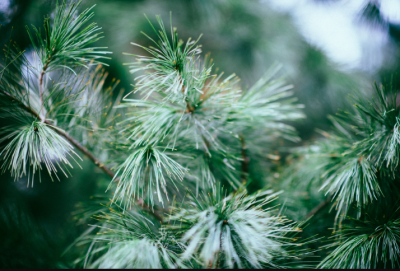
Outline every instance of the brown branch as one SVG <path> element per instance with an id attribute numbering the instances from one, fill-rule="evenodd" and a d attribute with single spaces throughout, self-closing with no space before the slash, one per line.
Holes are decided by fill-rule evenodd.
<path id="1" fill-rule="evenodd" d="M 42 87 L 43 83 L 44 71 L 43 69 L 42 71 L 39 78 L 39 85 L 40 101 L 40 115 L 43 116 L 43 109 L 44 105 L 43 100 L 43 85 Z"/>
<path id="2" fill-rule="evenodd" d="M 112 178 L 115 182 L 119 182 L 119 178 L 115 178 L 115 173 L 110 169 L 99 161 L 89 150 L 80 144 L 80 143 L 70 136 L 64 131 L 53 128 L 56 132 L 68 140 L 72 145 L 78 149 L 96 165 L 105 173 Z M 144 203 L 145 202 L 141 199 L 140 199 L 136 201 L 137 205 L 141 205 L 143 209 L 150 212 L 152 210 L 151 207 Z M 158 221 L 162 221 L 163 220 L 161 216 L 161 215 L 156 212 L 151 212 Z M 56 126 L 47 120 L 43 121 L 51 127 L 56 127 Z"/>
<path id="3" fill-rule="evenodd" d="M 328 196 L 325 200 L 318 205 L 307 214 L 306 219 L 307 219 L 313 216 L 321 210 L 328 204 L 331 202 L 331 196 Z"/>
<path id="4" fill-rule="evenodd" d="M 77 141 L 66 133 L 65 131 L 52 128 L 54 129 L 52 130 L 56 130 L 58 133 L 60 135 L 67 139 L 72 145 L 78 149 L 95 164 L 105 173 L 112 178 L 116 177 L 115 176 L 115 173 L 101 163 L 88 149 L 83 146 Z M 45 121 L 43 122 L 52 127 L 56 127 L 54 124 L 47 120 L 43 120 Z"/>
<path id="5" fill-rule="evenodd" d="M 242 136 L 244 135 L 240 135 L 239 138 L 241 142 L 241 149 L 242 161 L 243 159 L 241 166 L 241 173 L 242 183 L 246 182 L 247 180 L 248 175 L 249 171 L 249 163 L 250 159 L 247 155 L 247 153 L 246 149 L 247 149 L 244 137 Z"/>
<path id="6" fill-rule="evenodd" d="M 43 113 L 44 106 L 43 97 L 43 80 L 44 76 L 49 64 L 51 57 L 50 55 L 46 63 L 43 67 L 39 77 L 39 84 L 40 102 L 40 116 L 42 119 L 43 122 L 45 119 L 45 117 Z"/>
<path id="7" fill-rule="evenodd" d="M 37 118 L 39 117 L 38 113 L 36 113 L 33 109 L 26 105 L 18 99 L 10 94 L 10 93 L 3 91 L 5 90 L 0 90 L 1 92 L 9 98 L 19 103 L 22 108 L 26 111 L 32 115 Z"/>
<path id="8" fill-rule="evenodd" d="M 77 141 L 66 133 L 66 132 L 59 128 L 51 122 L 47 120 L 43 120 L 38 113 L 33 110 L 33 109 L 22 102 L 10 94 L 2 90 L 1 90 L 3 94 L 14 100 L 18 102 L 23 109 L 32 115 L 39 120 L 42 121 L 48 125 L 56 132 L 63 137 L 69 141 L 72 145 L 78 149 L 96 165 L 105 173 L 109 176 L 114 179 L 116 174 L 106 166 L 99 161 L 88 149 L 83 146 Z M 142 206 L 143 209 L 152 213 L 159 221 L 163 220 L 160 214 L 152 211 L 151 207 L 144 203 L 142 199 L 136 201 L 137 204 Z M 116 178 L 114 181 L 119 182 L 119 178 Z"/>

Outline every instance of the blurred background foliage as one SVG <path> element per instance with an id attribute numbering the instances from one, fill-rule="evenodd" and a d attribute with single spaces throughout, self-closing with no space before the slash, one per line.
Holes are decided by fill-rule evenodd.
<path id="1" fill-rule="evenodd" d="M 160 14 L 168 27 L 171 11 L 173 26 L 177 27 L 180 39 L 197 38 L 200 34 L 203 53 L 210 52 L 216 67 L 227 75 L 235 73 L 241 78 L 243 90 L 250 86 L 275 62 L 280 62 L 290 84 L 294 84 L 295 95 L 305 107 L 306 119 L 294 124 L 304 144 L 318 137 L 315 128 L 329 130 L 330 124 L 326 115 L 335 114 L 337 108 L 348 108 L 346 97 L 350 92 L 361 91 L 363 95 L 369 95 L 371 83 L 375 80 L 387 85 L 392 79 L 396 89 L 400 83 L 396 79 L 400 65 L 400 26 L 381 15 L 379 1 L 364 1 L 355 20 L 372 29 L 378 29 L 388 37 L 390 48 L 385 46 L 383 65 L 374 70 L 348 69 L 330 59 L 319 47 L 308 42 L 297 26 L 290 11 L 275 10 L 269 1 L 220 0 L 216 1 L 190 0 L 134 0 L 128 1 L 84 0 L 80 9 L 96 5 L 94 19 L 103 30 L 105 38 L 97 42 L 96 46 L 107 46 L 113 54 L 106 71 L 110 74 L 107 80 L 119 79 L 121 88 L 132 91 L 133 77 L 123 63 L 132 62 L 132 58 L 121 53 L 139 53 L 138 48 L 130 45 L 131 41 L 148 47 L 149 41 L 140 31 L 155 36 L 144 14 L 154 23 L 156 14 Z M 53 183 L 48 178 L 44 178 L 32 188 L 26 188 L 26 180 L 22 179 L 16 182 L 6 174 L 1 176 L 0 189 L 0 267 L 70 267 L 75 256 L 73 252 L 61 257 L 63 251 L 87 226 L 78 225 L 73 216 L 77 203 L 89 200 L 90 196 L 104 194 L 108 179 L 86 159 L 82 169 L 74 169 L 72 178 Z M 55 6 L 55 1 L 41 0 L 30 1 L 18 0 L 2 0 L 0 4 L 0 20 L 2 24 L 0 40 L 2 46 L 9 43 L 10 39 L 28 52 L 32 50 L 25 26 L 29 25 L 42 26 L 44 16 L 51 15 Z M 258 187 L 265 185 L 284 189 L 295 193 L 291 200 L 286 201 L 289 218 L 304 219 L 308 212 L 324 200 L 323 194 L 303 188 L 285 186 L 277 172 L 268 177 L 260 176 L 249 168 L 253 181 L 259 183 Z M 305 235 L 331 233 L 328 229 L 335 215 L 322 211 L 311 219 L 324 223 L 311 223 Z M 340 4 L 341 0 L 304 0 L 319 5 Z M 282 156 L 275 164 L 279 168 L 284 160 Z M 0 127 L 5 123 L 0 120 Z"/>

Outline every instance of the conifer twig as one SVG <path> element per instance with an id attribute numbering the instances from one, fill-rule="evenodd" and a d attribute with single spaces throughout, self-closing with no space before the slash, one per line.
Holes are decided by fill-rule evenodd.
<path id="1" fill-rule="evenodd" d="M 78 149 L 106 174 L 113 179 L 115 177 L 115 173 L 106 166 L 99 161 L 88 149 L 83 146 L 76 140 L 67 134 L 66 132 L 59 128 L 51 122 L 47 120 L 41 118 L 41 116 L 30 107 L 26 105 L 22 102 L 10 94 L 2 90 L 0 91 L 10 98 L 19 103 L 22 108 L 30 114 L 39 120 L 50 126 L 53 130 L 70 142 L 72 145 Z M 141 205 L 143 210 L 151 211 L 152 209 L 141 199 L 136 201 L 137 205 Z M 151 212 L 158 221 L 162 221 L 162 216 L 155 211 Z M 119 178 L 116 178 L 115 182 L 119 182 Z"/>
<path id="2" fill-rule="evenodd" d="M 321 210 L 328 204 L 329 204 L 330 201 L 331 203 L 331 196 L 329 196 L 326 198 L 327 199 L 323 201 L 313 209 L 307 214 L 306 219 L 307 219 L 313 216 Z"/>
<path id="3" fill-rule="evenodd" d="M 43 67 L 39 77 L 39 84 L 40 102 L 40 116 L 42 117 L 42 121 L 44 121 L 45 117 L 43 113 L 44 104 L 43 99 L 43 79 L 46 71 L 48 67 L 49 62 L 51 57 L 49 57 L 46 63 Z"/>
<path id="4" fill-rule="evenodd" d="M 247 155 L 246 149 L 247 149 L 246 145 L 245 140 L 242 134 L 239 137 L 239 138 L 241 142 L 241 153 L 243 161 L 242 160 L 241 169 L 241 173 L 242 181 L 243 183 L 247 181 L 247 177 L 249 169 L 249 158 Z"/>

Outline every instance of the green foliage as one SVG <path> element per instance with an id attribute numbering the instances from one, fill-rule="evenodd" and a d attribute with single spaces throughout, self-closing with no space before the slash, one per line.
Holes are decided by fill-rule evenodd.
<path id="1" fill-rule="evenodd" d="M 105 51 L 98 51 L 99 47 L 88 48 L 87 46 L 95 42 L 101 38 L 97 31 L 101 29 L 94 22 L 83 28 L 83 26 L 93 17 L 94 13 L 90 12 L 93 7 L 85 10 L 77 16 L 76 12 L 81 2 L 72 2 L 68 6 L 64 0 L 62 4 L 57 6 L 52 24 L 50 22 L 50 18 L 45 18 L 44 25 L 44 35 L 42 36 L 41 30 L 32 25 L 36 40 L 27 26 L 27 30 L 31 41 L 35 51 L 39 57 L 44 71 L 51 71 L 57 69 L 64 68 L 72 70 L 70 66 L 77 65 L 84 66 L 93 60 L 97 62 L 105 56 L 102 55 L 110 53 Z"/>
<path id="2" fill-rule="evenodd" d="M 71 135 L 78 140 L 104 161 L 110 159 L 111 154 L 107 151 L 113 146 L 109 143 L 114 141 L 118 142 L 119 138 L 117 133 L 114 128 L 121 115 L 116 106 L 119 104 L 123 94 L 123 89 L 118 92 L 118 96 L 113 96 L 119 84 L 119 80 L 113 79 L 109 86 L 105 84 L 108 75 L 104 70 L 100 64 L 94 68 L 81 70 L 79 75 L 75 78 L 70 72 L 63 80 L 66 84 L 62 85 L 54 92 L 59 95 L 57 98 L 51 97 L 52 102 L 49 107 L 47 116 L 55 120 L 57 124 L 67 131 Z"/>
<path id="3" fill-rule="evenodd" d="M 355 145 L 360 152 L 379 167 L 383 167 L 384 165 L 392 171 L 398 166 L 400 150 L 399 131 L 398 133 L 399 124 L 400 110 L 396 101 L 398 91 L 390 87 L 384 87 L 383 85 L 379 87 L 375 84 L 376 96 L 371 100 L 360 99 L 359 103 L 356 103 L 355 106 L 359 112 L 359 116 L 356 120 L 357 129 L 366 137 Z"/>
<path id="4" fill-rule="evenodd" d="M 339 112 L 337 117 L 330 118 L 335 129 L 333 133 L 320 132 L 325 136 L 308 148 L 300 148 L 295 155 L 300 158 L 299 162 L 293 163 L 292 167 L 294 174 L 287 173 L 292 184 L 301 183 L 310 187 L 318 185 L 323 190 L 332 197 L 333 207 L 337 209 L 335 224 L 335 241 L 325 248 L 336 247 L 318 266 L 322 268 L 355 268 L 359 269 L 376 268 L 399 268 L 398 210 L 392 211 L 399 204 L 393 200 L 397 198 L 398 183 L 399 135 L 398 131 L 400 110 L 396 101 L 398 91 L 390 87 L 378 86 L 374 84 L 375 93 L 373 98 L 367 99 L 359 95 L 352 95 L 354 106 L 353 110 Z"/>
<path id="5" fill-rule="evenodd" d="M 160 32 L 150 23 L 159 41 L 145 34 L 155 45 L 147 47 L 132 43 L 147 52 L 130 65 L 131 73 L 138 73 L 134 91 L 124 96 L 124 90 L 113 96 L 119 82 L 114 79 L 106 88 L 107 73 L 101 67 L 87 67 L 101 61 L 108 52 L 100 51 L 100 47 L 87 47 L 100 39 L 96 23 L 84 26 L 93 16 L 90 8 L 78 14 L 79 2 L 68 5 L 64 2 L 56 8 L 53 23 L 46 17 L 43 36 L 39 28 L 28 31 L 34 50 L 32 57 L 16 48 L 6 50 L 6 61 L 2 65 L 0 84 L 0 117 L 7 121 L 8 126 L 2 129 L 0 159 L 4 173 L 8 169 L 16 179 L 28 175 L 28 184 L 36 172 L 45 168 L 52 179 L 60 171 L 66 175 L 77 155 L 72 146 L 76 147 L 112 179 L 107 190 L 117 186 L 106 205 L 87 208 L 78 218 L 85 223 L 90 215 L 98 220 L 75 244 L 89 250 L 76 263 L 79 267 L 98 268 L 274 268 L 307 267 L 304 257 L 309 255 L 309 241 L 296 242 L 303 223 L 292 222 L 272 205 L 278 194 L 264 188 L 255 194 L 251 184 L 257 181 L 256 187 L 277 187 L 275 169 L 282 166 L 280 162 L 283 139 L 297 144 L 299 137 L 290 122 L 303 119 L 302 106 L 296 103 L 292 89 L 279 74 L 280 66 L 275 64 L 250 88 L 242 90 L 237 75 L 225 76 L 215 70 L 208 54 L 203 58 L 198 40 L 182 42 L 172 24 L 170 38 L 159 15 Z M 377 98 L 369 101 L 358 97 L 354 112 L 343 111 L 338 117 L 330 118 L 335 129 L 332 133 L 320 132 L 325 138 L 308 147 L 299 149 L 289 158 L 300 157 L 300 163 L 293 163 L 284 177 L 287 188 L 323 190 L 336 210 L 334 243 L 326 247 L 337 246 L 318 266 L 325 268 L 357 268 L 398 267 L 398 218 L 397 211 L 387 218 L 377 219 L 385 195 L 389 203 L 395 190 L 389 192 L 398 179 L 400 110 L 396 103 L 397 91 L 377 86 Z M 347 215 L 354 215 L 358 219 L 349 224 Z M 233 193 L 221 192 L 221 185 Z M 313 208 L 305 218 L 316 213 Z"/>
<path id="6" fill-rule="evenodd" d="M 387 216 L 383 215 L 383 218 L 368 217 L 364 220 L 354 220 L 344 225 L 341 233 L 337 241 L 330 245 L 336 247 L 332 253 L 319 264 L 319 268 L 338 269 L 370 269 L 391 268 L 396 269 L 400 267 L 400 246 L 400 227 L 399 208 L 392 213 L 386 212 Z"/>
<path id="7" fill-rule="evenodd" d="M 389 173 L 397 168 L 398 162 L 399 143 L 398 136 L 398 117 L 400 113 L 399 109 L 396 105 L 396 91 L 382 87 L 375 86 L 377 96 L 370 101 L 355 96 L 351 98 L 358 101 L 355 105 L 353 112 L 342 111 L 336 118 L 332 117 L 330 119 L 336 130 L 335 134 L 322 133 L 328 139 L 319 142 L 314 146 L 310 147 L 306 158 L 308 166 L 299 170 L 306 172 L 311 172 L 313 167 L 318 169 L 316 176 L 308 180 L 303 178 L 306 183 L 323 181 L 321 188 L 328 194 L 332 194 L 336 201 L 337 216 L 347 214 L 352 203 L 356 203 L 360 216 L 363 207 L 382 195 L 376 174 L 378 170 Z"/>
<path id="8" fill-rule="evenodd" d="M 143 70 L 150 72 L 137 78 L 135 91 L 144 94 L 144 100 L 124 99 L 125 103 L 120 107 L 137 107 L 144 110 L 134 110 L 126 121 L 136 121 L 130 128 L 131 138 L 135 139 L 133 146 L 136 147 L 145 144 L 153 145 L 159 142 L 163 142 L 168 135 L 167 143 L 176 141 L 178 137 L 182 137 L 188 134 L 196 139 L 196 146 L 200 145 L 208 152 L 209 148 L 213 147 L 217 149 L 224 150 L 221 142 L 216 140 L 214 134 L 218 132 L 232 134 L 232 129 L 244 126 L 257 125 L 256 121 L 265 121 L 294 120 L 304 117 L 297 109 L 302 106 L 293 104 L 294 99 L 283 99 L 293 94 L 287 91 L 292 86 L 284 86 L 284 78 L 272 79 L 279 69 L 276 65 L 246 93 L 242 94 L 237 84 L 238 80 L 233 74 L 222 81 L 222 75 L 212 75 L 211 63 L 208 56 L 204 59 L 204 64 L 201 64 L 200 57 L 194 57 L 202 52 L 190 42 L 182 49 L 182 42 L 178 42 L 176 30 L 171 29 L 172 45 L 169 41 L 162 21 L 158 18 L 161 29 L 159 49 L 140 47 L 151 53 L 154 57 L 139 56 L 132 73 Z M 183 133 L 181 127 L 187 127 Z M 146 89 L 146 94 L 141 90 Z M 151 101 L 146 100 L 151 97 Z"/>
<path id="9" fill-rule="evenodd" d="M 295 242 L 294 235 L 301 231 L 297 224 L 276 213 L 269 204 L 278 196 L 269 190 L 248 196 L 243 187 L 245 173 L 240 170 L 245 159 L 243 149 L 256 152 L 258 143 L 271 143 L 281 136 L 292 141 L 299 140 L 293 128 L 280 121 L 297 120 L 304 117 L 293 99 L 287 99 L 293 94 L 282 77 L 275 79 L 280 67 L 275 64 L 247 93 L 240 90 L 238 78 L 234 75 L 223 78 L 223 74 L 213 75 L 211 62 L 208 56 L 201 62 L 199 47 L 190 41 L 183 48 L 183 42 L 178 41 L 176 30 L 171 28 L 172 44 L 168 38 L 162 21 L 158 18 L 160 27 L 158 48 L 143 48 L 153 56 L 138 56 L 138 62 L 134 63 L 131 72 L 145 72 L 137 80 L 135 92 L 142 94 L 142 99 L 133 99 L 125 96 L 116 108 L 125 114 L 116 125 L 119 138 L 112 142 L 120 147 L 117 158 L 111 160 L 117 170 L 109 189 L 116 183 L 113 199 L 109 202 L 117 209 L 89 209 L 83 213 L 99 220 L 98 224 L 78 240 L 77 245 L 89 245 L 89 250 L 85 257 L 78 261 L 87 267 L 100 268 L 128 268 L 219 267 L 277 268 L 295 265 L 301 252 L 295 249 L 302 244 Z M 150 204 L 147 208 L 159 209 L 155 197 L 162 205 L 171 208 L 171 213 L 161 215 L 161 219 L 167 216 L 167 225 L 152 221 L 139 214 L 133 208 L 135 202 Z M 218 188 L 221 182 L 242 190 L 224 197 Z M 173 186 L 175 200 L 183 200 L 176 208 L 165 202 Z M 178 181 L 193 190 L 187 199 L 180 191 Z M 261 131 L 269 135 L 255 143 L 251 143 Z M 248 136 L 250 142 L 246 148 L 243 143 Z M 213 191 L 207 197 L 204 191 Z M 98 231 L 96 235 L 91 234 L 97 227 Z"/>
<path id="10" fill-rule="evenodd" d="M 353 114 L 346 112 L 336 119 L 332 118 L 333 123 L 342 137 L 342 146 L 349 146 L 348 149 L 341 153 L 342 157 L 331 164 L 332 166 L 326 173 L 327 178 L 323 188 L 326 187 L 328 193 L 332 192 L 335 197 L 339 200 L 337 204 L 338 211 L 346 214 L 348 208 L 352 202 L 357 202 L 358 209 L 366 205 L 371 201 L 382 195 L 377 179 L 376 174 L 378 170 L 392 172 L 396 169 L 398 162 L 399 143 L 398 138 L 398 117 L 400 113 L 399 109 L 396 105 L 396 92 L 383 87 L 375 86 L 377 96 L 370 101 L 358 98 L 359 102 L 355 104 L 355 109 Z"/>
<path id="11" fill-rule="evenodd" d="M 156 194 L 159 202 L 163 203 L 163 194 L 161 194 L 161 189 L 168 200 L 168 194 L 166 188 L 167 184 L 167 180 L 173 184 L 175 179 L 182 181 L 186 170 L 179 164 L 170 158 L 167 154 L 162 152 L 156 148 L 144 147 L 133 152 L 120 167 L 116 173 L 116 177 L 121 172 L 114 195 L 114 201 L 125 201 L 127 205 L 132 205 L 132 199 L 141 197 L 150 201 L 151 205 L 154 205 L 154 194 Z M 115 177 L 109 187 L 117 180 Z"/>
<path id="12" fill-rule="evenodd" d="M 99 215 L 94 216 L 100 223 L 97 234 L 93 235 L 89 232 L 81 237 L 79 243 L 81 245 L 90 242 L 90 248 L 86 256 L 82 261 L 84 261 L 84 266 L 90 268 L 167 268 L 188 267 L 184 262 L 180 260 L 179 255 L 184 247 L 184 245 L 166 232 L 161 230 L 148 219 L 136 212 L 132 211 L 125 211 L 121 208 L 117 206 L 117 210 L 111 209 L 107 212 L 103 212 Z"/>
<path id="13" fill-rule="evenodd" d="M 182 256 L 184 260 L 198 255 L 204 267 L 222 268 L 226 267 L 231 268 L 277 268 L 286 266 L 295 256 L 285 250 L 290 246 L 295 245 L 288 234 L 301 231 L 295 224 L 290 222 L 282 216 L 272 214 L 272 207 L 266 208 L 269 203 L 276 199 L 277 194 L 270 191 L 265 191 L 252 195 L 246 195 L 246 192 L 237 192 L 224 197 L 222 190 L 214 193 L 197 197 L 191 193 L 185 203 L 172 209 L 172 213 L 168 220 L 170 225 L 167 227 L 174 230 L 178 236 L 182 236 L 182 241 L 188 243 L 187 247 Z M 279 263 L 283 257 L 287 263 Z"/>
<path id="14" fill-rule="evenodd" d="M 56 128 L 41 122 L 34 121 L 31 125 L 21 125 L 20 129 L 15 130 L 16 126 L 1 131 L 8 134 L 0 140 L 2 141 L 10 139 L 11 140 L 0 153 L 1 158 L 3 161 L 3 172 L 9 169 L 16 180 L 24 175 L 28 177 L 28 186 L 32 177 L 31 184 L 33 186 L 35 173 L 42 170 L 43 164 L 53 181 L 53 173 L 58 179 L 57 172 L 57 168 L 67 177 L 69 172 L 66 166 L 73 167 L 68 159 L 72 159 L 76 162 L 74 156 L 80 158 L 73 150 L 71 144 L 58 134 L 55 130 Z"/>
<path id="15" fill-rule="evenodd" d="M 297 162 L 293 166 L 288 172 L 288 178 L 285 183 L 288 185 L 299 185 L 306 190 L 316 186 L 327 194 L 332 195 L 337 213 L 336 217 L 343 219 L 348 212 L 354 202 L 356 202 L 359 216 L 363 206 L 378 198 L 381 194 L 381 190 L 376 177 L 376 167 L 361 156 L 357 156 L 352 150 L 352 140 L 338 131 L 336 135 L 323 132 L 323 134 L 326 138 L 307 148 L 300 148 L 295 155 L 301 157 L 301 161 Z M 343 128 L 339 123 L 332 119 L 338 128 Z"/>
<path id="16" fill-rule="evenodd" d="M 381 194 L 380 188 L 375 175 L 375 170 L 367 161 L 354 158 L 348 158 L 348 160 L 336 165 L 328 170 L 326 173 L 331 175 L 327 179 L 321 189 L 328 187 L 326 193 L 332 193 L 333 197 L 337 199 L 336 207 L 338 211 L 338 215 L 347 213 L 349 208 L 353 202 L 357 202 L 357 207 L 360 208 L 365 205 L 374 200 Z"/>
<path id="17" fill-rule="evenodd" d="M 146 98 L 150 97 L 153 92 L 162 92 L 166 94 L 165 100 L 174 100 L 184 97 L 188 90 L 184 81 L 191 80 L 193 70 L 193 65 L 197 55 L 201 53 L 199 46 L 196 46 L 197 41 L 193 41 L 189 39 L 184 47 L 182 41 L 178 39 L 178 35 L 175 28 L 172 29 L 172 18 L 171 21 L 171 42 L 168 38 L 165 27 L 160 16 L 157 16 L 157 20 L 162 30 L 158 32 L 150 22 L 152 28 L 158 34 L 159 42 L 154 41 L 148 36 L 142 32 L 145 35 L 158 47 L 151 47 L 147 48 L 135 43 L 130 43 L 147 51 L 151 56 L 144 56 L 132 55 L 138 57 L 137 62 L 130 64 L 130 72 L 133 73 L 140 71 L 150 71 L 150 73 L 142 75 L 136 78 L 136 88 L 135 92 L 139 92 L 145 95 Z"/>
<path id="18" fill-rule="evenodd" d="M 49 18 L 45 19 L 45 37 L 41 36 L 40 31 L 35 29 L 38 43 L 32 42 L 37 55 L 33 54 L 31 60 L 15 46 L 6 50 L 6 59 L 2 66 L 0 89 L 0 117 L 10 121 L 10 125 L 2 130 L 2 142 L 7 143 L 1 153 L 1 158 L 4 162 L 3 171 L 9 170 L 16 179 L 28 174 L 28 186 L 35 174 L 45 166 L 48 173 L 53 180 L 54 174 L 58 180 L 57 171 L 61 171 L 66 177 L 69 169 L 65 166 L 73 167 L 69 160 L 79 156 L 74 152 L 71 143 L 59 134 L 69 132 L 82 139 L 95 150 L 99 143 L 89 142 L 90 133 L 96 130 L 99 139 L 110 132 L 103 126 L 113 124 L 113 120 L 106 113 L 114 114 L 115 108 L 107 109 L 105 113 L 96 114 L 113 103 L 110 94 L 116 85 L 105 92 L 102 91 L 105 78 L 104 72 L 100 73 L 97 69 L 87 69 L 78 67 L 87 64 L 93 64 L 104 52 L 92 51 L 96 48 L 86 48 L 87 45 L 98 40 L 98 34 L 92 33 L 99 29 L 95 24 L 91 24 L 85 28 L 81 28 L 93 15 L 89 9 L 76 16 L 78 4 L 74 3 L 68 6 L 63 2 L 62 6 L 57 6 L 51 28 Z M 80 129 L 77 134 L 74 129 Z M 54 73 L 55 68 L 60 71 Z"/>
<path id="19" fill-rule="evenodd" d="M 42 168 L 41 164 L 43 161 L 50 175 L 57 172 L 54 163 L 66 175 L 64 164 L 72 167 L 67 158 L 70 154 L 76 155 L 71 144 L 59 135 L 58 131 L 65 131 L 77 135 L 76 129 L 80 129 L 77 138 L 81 137 L 95 149 L 94 143 L 99 147 L 98 143 L 88 142 L 87 139 L 92 131 L 96 130 L 96 135 L 100 137 L 111 133 L 106 129 L 99 129 L 100 125 L 105 126 L 113 123 L 107 112 L 114 113 L 115 109 L 107 109 L 106 113 L 96 114 L 111 104 L 109 93 L 112 89 L 102 93 L 104 75 L 84 69 L 77 69 L 74 73 L 68 70 L 64 70 L 53 77 L 54 81 L 49 82 L 45 79 L 42 93 L 45 98 L 41 100 L 39 91 L 36 84 L 34 75 L 36 71 L 34 65 L 30 63 L 26 57 L 21 56 L 11 64 L 16 73 L 4 72 L 0 88 L 1 103 L 0 117 L 11 121 L 9 127 L 2 130 L 2 143 L 14 137 L 12 142 L 8 144 L 7 150 L 3 150 L 4 160 L 13 158 L 12 162 L 7 160 L 7 166 L 3 166 L 3 171 L 12 168 L 12 174 L 18 179 L 24 174 L 33 175 Z M 45 119 L 52 121 L 45 123 Z M 80 73 L 77 77 L 76 72 Z M 33 171 L 29 170 L 33 167 Z"/>
<path id="20" fill-rule="evenodd" d="M 238 84 L 239 80 L 234 74 L 223 79 L 223 74 L 213 74 L 212 65 L 208 55 L 203 60 L 200 56 L 200 47 L 195 47 L 196 42 L 188 41 L 185 47 L 178 39 L 176 29 L 171 29 L 171 42 L 168 38 L 164 25 L 159 17 L 157 17 L 161 29 L 159 33 L 160 43 L 155 42 L 158 48 L 138 46 L 147 51 L 151 56 L 138 56 L 138 61 L 133 64 L 131 72 L 145 72 L 137 78 L 135 92 L 142 94 L 142 99 L 132 99 L 125 96 L 118 108 L 125 109 L 127 117 L 118 123 L 120 135 L 128 134 L 127 139 L 124 143 L 130 152 L 124 162 L 118 165 L 115 179 L 118 183 L 113 200 L 131 202 L 132 197 L 144 197 L 151 205 L 155 205 L 153 193 L 157 194 L 158 201 L 164 204 L 162 189 L 168 200 L 168 184 L 166 177 L 170 180 L 186 178 L 195 182 L 197 193 L 201 187 L 207 189 L 216 184 L 216 174 L 224 181 L 237 188 L 242 185 L 240 179 L 241 172 L 235 170 L 240 167 L 241 155 L 241 138 L 248 136 L 252 139 L 262 132 L 269 133 L 271 142 L 280 136 L 293 141 L 298 140 L 293 128 L 280 121 L 297 120 L 304 117 L 300 110 L 301 106 L 294 103 L 295 99 L 288 99 L 293 93 L 288 91 L 292 86 L 286 86 L 283 78 L 274 78 L 281 67 L 274 65 L 248 92 L 242 92 Z M 175 153 L 175 161 L 169 157 Z M 255 150 L 260 146 L 251 145 Z"/>

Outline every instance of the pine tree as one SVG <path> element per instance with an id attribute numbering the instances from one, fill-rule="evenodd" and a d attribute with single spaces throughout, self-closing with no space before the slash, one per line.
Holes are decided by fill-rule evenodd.
<path id="1" fill-rule="evenodd" d="M 82 164 L 83 157 L 89 159 L 109 177 L 107 194 L 83 203 L 75 214 L 79 221 L 90 226 L 65 252 L 76 251 L 81 255 L 74 263 L 75 267 L 98 268 L 294 268 L 314 267 L 325 268 L 399 268 L 399 219 L 397 195 L 398 188 L 396 184 L 400 137 L 398 130 L 400 125 L 397 92 L 390 87 L 376 86 L 376 98 L 369 100 L 357 94 L 353 98 L 356 107 L 331 118 L 334 132 L 319 131 L 322 137 L 310 146 L 295 149 L 278 168 L 275 164 L 286 151 L 282 144 L 301 141 L 290 123 L 305 118 L 293 95 L 292 86 L 286 84 L 279 65 L 275 64 L 249 89 L 241 89 L 239 77 L 218 73 L 209 54 L 202 56 L 199 39 L 182 42 L 172 24 L 172 14 L 168 31 L 159 15 L 155 26 L 148 20 L 155 34 L 142 33 L 153 42 L 153 46 L 146 47 L 133 43 L 144 55 L 131 55 L 130 72 L 136 76 L 133 91 L 128 93 L 118 89 L 118 80 L 108 80 L 105 68 L 109 53 L 103 47 L 91 47 L 102 38 L 96 23 L 86 24 L 93 16 L 92 8 L 78 12 L 80 2 L 57 5 L 53 18 L 45 18 L 43 31 L 33 26 L 27 28 L 33 49 L 31 56 L 10 42 L 6 48 L 0 76 L 0 116 L 7 125 L 1 128 L 0 157 L 2 173 L 8 171 L 17 180 L 24 176 L 32 188 L 41 174 L 48 174 L 52 180 L 59 179 L 59 175 L 72 176 L 69 169 Z M 332 223 L 334 234 L 322 248 L 318 238 L 305 232 L 315 228 L 315 217 L 323 211 L 334 216 Z M 294 190 L 309 191 L 314 201 L 321 200 L 320 204 L 304 208 Z M 6 215 L 7 227 L 19 224 L 13 215 Z M 311 209 L 305 217 L 299 209 Z M 282 199 L 287 199 L 284 205 L 278 205 Z M 324 207 L 332 205 L 332 213 Z M 261 180 L 279 179 L 268 183 Z"/>

